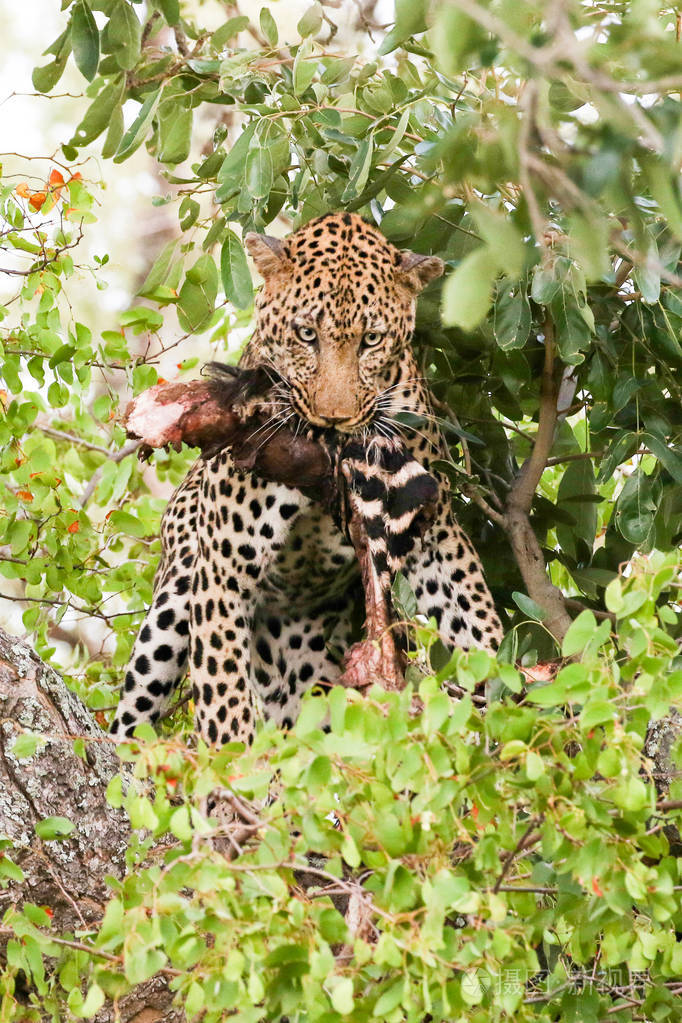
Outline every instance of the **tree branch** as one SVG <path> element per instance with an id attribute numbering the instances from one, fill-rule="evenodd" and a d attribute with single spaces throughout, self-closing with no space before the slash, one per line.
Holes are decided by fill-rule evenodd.
<path id="1" fill-rule="evenodd" d="M 546 625 L 553 635 L 560 643 L 571 623 L 561 591 L 551 583 L 539 543 L 531 525 L 529 517 L 533 499 L 553 445 L 557 420 L 557 391 L 554 375 L 554 325 L 547 312 L 544 325 L 545 349 L 538 428 L 532 451 L 512 486 L 507 497 L 505 516 L 506 527 L 518 565 L 529 595 L 547 614 Z"/>

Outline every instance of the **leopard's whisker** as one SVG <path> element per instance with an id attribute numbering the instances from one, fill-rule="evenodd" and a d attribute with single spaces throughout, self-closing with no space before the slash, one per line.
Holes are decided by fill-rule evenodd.
<path id="1" fill-rule="evenodd" d="M 401 387 L 407 387 L 411 384 L 416 383 L 423 383 L 427 382 L 427 378 L 423 376 L 413 376 L 400 380 L 379 392 L 380 395 L 389 393 L 394 390 Z"/>
<path id="2" fill-rule="evenodd" d="M 283 411 L 278 411 L 271 416 L 268 420 L 260 426 L 249 436 L 249 440 L 251 441 L 273 424 L 280 419 L 283 414 Z M 293 410 L 287 417 L 285 421 L 287 421 L 293 414 Z"/>
<path id="3" fill-rule="evenodd" d="M 273 380 L 273 384 L 278 385 L 281 381 L 290 386 L 289 381 L 283 372 L 276 365 L 273 358 L 262 352 L 259 354 L 259 358 L 263 363 L 263 368 L 267 370 L 269 367 L 276 374 L 277 380 Z"/>
<path id="4" fill-rule="evenodd" d="M 291 412 L 285 419 L 277 422 L 269 434 L 265 437 L 263 439 L 256 449 L 255 455 L 257 454 L 265 444 L 272 440 L 276 433 L 285 426 L 288 421 L 292 418 L 295 413 Z"/>
<path id="5" fill-rule="evenodd" d="M 249 435 L 249 439 L 253 439 L 266 429 L 272 424 L 279 418 L 281 414 L 280 412 L 276 412 L 271 416 L 262 424 Z"/>
<path id="6" fill-rule="evenodd" d="M 399 429 L 401 433 L 406 429 L 411 431 L 416 435 L 424 439 L 434 451 L 438 451 L 439 447 L 434 440 L 412 425 L 394 420 L 384 414 L 383 419 L 387 421 Z"/>
<path id="7" fill-rule="evenodd" d="M 417 428 L 409 424 L 409 422 L 403 422 L 395 417 L 404 413 L 417 416 L 417 418 L 426 420 L 422 425 L 420 421 L 419 426 L 430 427 L 434 427 L 438 430 L 440 425 L 438 420 L 414 411 L 410 408 L 380 408 L 380 414 L 392 421 L 399 422 L 401 426 L 406 427 L 410 430 L 417 432 Z"/>
<path id="8" fill-rule="evenodd" d="M 397 435 L 391 423 L 381 416 L 375 421 L 375 427 L 382 437 L 393 440 Z"/>
<path id="9" fill-rule="evenodd" d="M 410 412 L 420 416 L 425 419 L 429 419 L 437 422 L 442 421 L 435 414 L 427 409 L 415 411 L 415 404 L 408 401 L 396 403 L 396 395 L 387 399 L 382 397 L 378 399 L 376 403 L 379 407 L 396 412 Z"/>

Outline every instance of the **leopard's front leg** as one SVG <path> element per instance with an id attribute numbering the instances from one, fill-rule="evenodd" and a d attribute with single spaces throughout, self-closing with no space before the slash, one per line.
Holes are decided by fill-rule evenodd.
<path id="1" fill-rule="evenodd" d="M 481 648 L 491 652 L 495 652 L 504 633 L 484 577 L 481 562 L 469 539 L 455 519 L 447 489 L 443 488 L 434 523 L 425 534 L 422 545 L 410 554 L 406 562 L 405 574 L 415 594 L 420 612 L 436 621 L 442 641 L 451 648 Z"/>
<path id="2" fill-rule="evenodd" d="M 161 532 L 162 556 L 154 582 L 153 600 L 139 631 L 126 672 L 123 692 L 110 731 L 118 738 L 131 737 L 139 724 L 156 722 L 165 710 L 173 693 L 179 686 L 186 673 L 189 641 L 189 601 L 192 573 L 197 551 L 197 533 L 196 524 L 203 465 L 198 462 L 170 499 L 162 520 Z"/>
<path id="3" fill-rule="evenodd" d="M 202 485 L 197 523 L 199 547 L 193 573 L 190 603 L 190 654 L 189 669 L 196 712 L 197 731 L 206 742 L 212 745 L 235 741 L 251 744 L 261 709 L 254 690 L 250 652 L 255 613 L 261 584 L 272 561 L 281 547 L 297 514 L 311 502 L 299 492 L 235 469 L 226 452 L 207 462 Z"/>

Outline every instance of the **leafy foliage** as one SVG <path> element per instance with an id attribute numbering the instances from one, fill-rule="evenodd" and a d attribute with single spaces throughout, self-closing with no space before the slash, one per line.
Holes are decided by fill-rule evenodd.
<path id="1" fill-rule="evenodd" d="M 671 856 L 644 747 L 647 725 L 679 698 L 677 579 L 682 504 L 680 95 L 679 20 L 665 5 L 398 0 L 391 31 L 362 38 L 362 56 L 339 44 L 329 10 L 316 2 L 286 40 L 267 6 L 253 19 L 237 12 L 212 32 L 193 22 L 178 0 L 63 2 L 65 28 L 32 78 L 38 92 L 51 92 L 72 57 L 84 80 L 87 105 L 45 180 L 1 180 L 0 244 L 20 287 L 1 310 L 3 371 L 1 573 L 27 607 L 23 621 L 43 656 L 53 657 L 55 628 L 74 617 L 101 623 L 102 653 L 80 647 L 66 666 L 71 683 L 93 709 L 111 708 L 156 565 L 161 500 L 151 497 L 116 419 L 121 398 L 156 383 L 159 358 L 177 344 L 180 372 L 194 368 L 188 336 L 206 332 L 220 354 L 233 327 L 248 325 L 254 288 L 240 238 L 245 230 L 293 227 L 331 209 L 358 210 L 398 245 L 441 255 L 450 270 L 420 302 L 416 342 L 452 452 L 440 465 L 454 481 L 459 515 L 483 557 L 497 604 L 509 627 L 499 666 L 481 654 L 457 655 L 419 689 L 425 709 L 408 716 L 409 695 L 361 700 L 335 692 L 310 699 L 292 737 L 265 729 L 253 753 L 188 751 L 180 740 L 149 741 L 135 757 L 137 774 L 155 780 L 155 796 L 133 786 L 123 797 L 135 827 L 180 843 L 162 865 L 142 866 L 148 836 L 130 852 L 138 867 L 116 894 L 98 936 L 99 958 L 53 944 L 38 906 L 12 916 L 7 991 L 23 969 L 46 1006 L 68 993 L 70 1013 L 89 1017 L 123 985 L 169 969 L 191 1016 L 315 1020 L 528 1019 L 675 1018 L 680 964 L 677 860 Z M 154 202 L 177 207 L 178 236 L 162 249 L 140 288 L 139 301 L 96 339 L 67 300 L 78 243 L 94 221 L 99 193 L 87 160 L 94 144 L 117 166 L 144 146 L 173 189 Z M 260 814 L 260 840 L 231 863 L 195 837 L 210 833 L 198 802 L 217 782 L 258 801 L 277 775 L 281 794 Z M 327 895 L 291 890 L 293 866 L 312 854 L 328 856 L 323 871 L 338 878 L 350 867 L 372 923 L 353 939 Z M 521 695 L 521 680 L 503 660 L 531 664 L 556 652 L 572 659 L 552 682 Z M 158 478 L 177 483 L 192 457 L 188 452 L 153 455 Z M 577 620 L 560 624 L 541 559 Z M 58 980 L 46 980 L 40 955 L 62 957 Z M 94 288 L 106 285 L 106 255 L 91 268 Z M 492 705 L 484 715 L 474 685 L 486 681 Z M 45 827 L 63 842 L 69 837 L 56 817 Z M 521 556 L 529 534 L 539 545 L 536 559 Z M 615 982 L 593 983 L 601 969 L 614 970 Z M 469 693 L 454 703 L 438 687 Z M 6 855 L 0 873 L 18 869 Z M 329 712 L 331 732 L 316 730 Z"/>
<path id="2" fill-rule="evenodd" d="M 611 583 L 607 600 L 618 620 L 616 639 L 585 610 L 564 641 L 564 654 L 581 649 L 581 659 L 565 665 L 552 682 L 533 682 L 521 698 L 521 674 L 482 652 L 456 652 L 442 671 L 419 682 L 417 705 L 412 690 L 388 694 L 376 688 L 366 698 L 344 689 L 309 694 L 291 734 L 264 727 L 248 754 L 237 743 L 218 752 L 155 737 L 151 729 L 123 750 L 135 772 L 113 777 L 108 793 L 111 804 L 125 807 L 135 830 L 127 879 L 116 883 L 100 927 L 79 934 L 77 950 L 54 942 L 44 910 L 32 904 L 8 913 L 4 923 L 12 930 L 4 986 L 10 994 L 19 970 L 34 984 L 33 1003 L 51 1011 L 66 999 L 74 1017 L 91 1017 L 105 1001 L 159 972 L 165 974 L 190 1019 L 337 1021 L 508 1020 L 678 1019 L 682 960 L 679 846 L 670 848 L 668 826 L 682 815 L 682 783 L 677 779 L 664 799 L 658 794 L 648 757 L 647 730 L 682 693 L 678 651 L 666 628 L 678 558 L 657 554 L 626 581 Z M 221 831 L 200 809 L 215 788 L 226 790 L 252 821 L 229 856 L 210 841 Z M 54 818 L 39 837 L 64 835 L 61 818 Z M 423 628 L 416 638 L 428 646 L 434 634 Z M 487 708 L 478 684 L 486 678 Z M 39 1018 L 25 1007 L 21 1019 Z"/>

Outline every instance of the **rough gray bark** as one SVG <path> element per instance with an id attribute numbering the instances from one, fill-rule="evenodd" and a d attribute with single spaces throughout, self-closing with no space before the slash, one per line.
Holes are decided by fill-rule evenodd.
<path id="1" fill-rule="evenodd" d="M 682 733 L 682 715 L 675 709 L 661 719 L 650 724 L 646 740 L 645 753 L 653 761 L 653 776 L 658 793 L 663 797 L 668 793 L 671 782 L 679 773 L 672 755 L 673 747 Z M 664 830 L 670 844 L 672 854 L 678 857 L 682 856 L 682 837 L 678 828 L 673 825 L 667 825 Z M 659 808 L 664 809 L 669 802 L 663 798 L 658 801 Z"/>
<path id="2" fill-rule="evenodd" d="M 8 907 L 29 901 L 53 910 L 52 928 L 55 935 L 72 934 L 100 921 L 110 893 L 104 879 L 108 875 L 123 877 L 129 826 L 124 812 L 110 808 L 104 795 L 109 781 L 122 768 L 113 743 L 55 671 L 45 665 L 25 643 L 0 629 L 0 835 L 12 841 L 11 857 L 24 872 L 24 881 L 0 890 L 0 919 Z M 118 1016 L 108 1004 L 96 1016 L 97 1023 L 146 1023 L 179 1021 L 180 1013 L 169 1008 L 172 998 L 164 978 L 155 977 L 118 1001 Z M 35 834 L 35 823 L 48 816 L 68 817 L 76 826 L 67 838 L 42 842 Z M 45 739 L 32 756 L 20 760 L 11 752 L 18 735 L 35 732 Z M 85 737 L 86 759 L 81 759 L 72 748 L 76 737 Z M 0 934 L 0 963 L 7 934 Z"/>

